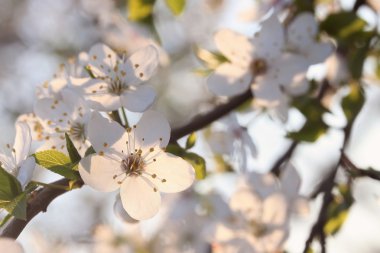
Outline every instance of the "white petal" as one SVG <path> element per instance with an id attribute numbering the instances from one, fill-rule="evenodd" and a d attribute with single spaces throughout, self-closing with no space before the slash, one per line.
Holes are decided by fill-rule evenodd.
<path id="1" fill-rule="evenodd" d="M 19 170 L 17 177 L 18 181 L 21 183 L 22 187 L 24 187 L 29 183 L 32 178 L 34 170 L 36 165 L 35 158 L 33 157 L 28 157 L 27 159 L 21 162 Z"/>
<path id="2" fill-rule="evenodd" d="M 125 174 L 122 170 L 120 166 L 120 162 L 114 160 L 103 156 L 94 154 L 81 159 L 79 166 L 79 172 L 85 184 L 99 191 L 108 192 L 117 190 L 120 186 L 120 182 L 125 178 Z"/>
<path id="3" fill-rule="evenodd" d="M 245 69 L 233 64 L 229 63 L 224 63 L 217 68 L 208 78 L 207 81 L 208 87 L 210 91 L 217 95 L 224 96 L 232 96 L 240 94 L 245 92 L 248 88 L 252 80 L 252 75 L 249 70 L 250 69 Z"/>
<path id="4" fill-rule="evenodd" d="M 0 238 L 0 252 L 9 253 L 24 253 L 24 251 L 21 245 L 16 241 L 10 238 L 2 237 L 4 238 Z"/>
<path id="5" fill-rule="evenodd" d="M 114 51 L 107 46 L 99 43 L 95 45 L 90 49 L 89 54 L 89 65 L 93 74 L 98 77 L 106 76 L 111 72 L 112 72 L 114 67 L 116 64 L 117 60 L 117 56 Z"/>
<path id="6" fill-rule="evenodd" d="M 222 29 L 216 33 L 214 37 L 215 43 L 217 47 L 221 52 L 225 56 L 234 63 L 243 66 L 247 66 L 250 64 L 251 60 L 252 49 L 252 45 L 248 38 L 245 36 L 229 29 Z"/>
<path id="7" fill-rule="evenodd" d="M 284 30 L 276 15 L 272 14 L 269 18 L 263 21 L 261 30 L 255 35 L 252 41 L 254 48 L 254 54 L 255 58 L 262 58 L 268 60 L 275 60 L 281 53 L 283 49 L 284 45 Z"/>
<path id="8" fill-rule="evenodd" d="M 91 108 L 98 111 L 107 111 L 107 112 L 116 110 L 120 108 L 121 106 L 120 100 L 120 96 L 108 92 L 108 83 L 102 80 L 98 79 L 92 79 L 82 83 L 77 89 L 81 89 L 81 92 Z"/>
<path id="9" fill-rule="evenodd" d="M 284 242 L 288 235 L 288 233 L 287 228 L 281 228 L 279 229 L 275 229 L 271 231 L 263 237 L 259 239 L 261 239 L 261 244 L 262 250 L 261 248 L 260 252 L 281 252 L 283 246 L 282 246 Z"/>
<path id="10" fill-rule="evenodd" d="M 121 99 L 121 104 L 128 110 L 134 112 L 143 112 L 147 110 L 153 103 L 155 99 L 156 95 L 156 93 L 154 89 L 149 86 L 146 85 L 136 86 L 136 90 L 132 91 L 127 91 L 122 94 Z"/>
<path id="11" fill-rule="evenodd" d="M 142 116 L 138 123 L 136 125 L 135 131 L 136 141 L 143 147 L 152 147 L 157 146 L 162 147 L 166 147 L 170 139 L 170 133 L 171 129 L 169 123 L 165 117 L 161 113 L 154 111 L 146 111 Z M 144 138 L 144 141 L 141 140 Z"/>
<path id="12" fill-rule="evenodd" d="M 155 158 L 156 160 L 154 163 L 152 160 L 146 168 L 146 172 L 152 175 L 157 175 L 153 178 L 148 176 L 149 180 L 155 185 L 160 192 L 170 193 L 179 192 L 184 190 L 190 187 L 194 181 L 195 176 L 194 169 L 191 164 L 180 157 L 167 153 L 163 153 Z"/>
<path id="13" fill-rule="evenodd" d="M 103 151 L 106 152 L 114 147 L 117 151 L 121 152 L 121 150 L 116 149 L 115 145 L 124 137 L 125 131 L 123 127 L 116 122 L 105 118 L 98 113 L 94 112 L 88 124 L 88 139 L 95 150 L 97 152 Z"/>
<path id="14" fill-rule="evenodd" d="M 125 69 L 126 73 L 125 80 L 128 85 L 135 85 L 147 80 L 151 78 L 151 77 L 155 72 L 157 68 L 159 62 L 157 49 L 154 46 L 150 45 L 135 52 L 129 57 L 124 66 L 121 67 L 121 69 Z"/>
<path id="15" fill-rule="evenodd" d="M 279 186 L 278 181 L 271 173 L 262 174 L 254 172 L 250 172 L 247 176 L 249 181 L 254 187 L 255 189 L 263 199 L 267 198 L 270 195 L 274 193 L 279 190 Z"/>
<path id="16" fill-rule="evenodd" d="M 54 79 L 49 82 L 49 88 L 53 93 L 57 94 L 64 88 L 68 85 L 68 83 L 66 79 L 58 78 L 56 79 Z"/>
<path id="17" fill-rule="evenodd" d="M 275 81 L 271 78 L 269 77 L 264 79 L 263 79 L 258 82 L 254 85 L 252 87 L 252 91 L 254 94 L 254 103 L 259 106 L 268 107 L 275 107 L 281 103 L 282 98 L 284 95 L 281 90 L 279 86 L 273 83 Z"/>
<path id="18" fill-rule="evenodd" d="M 52 98 L 43 98 L 37 100 L 34 106 L 34 111 L 36 115 L 40 118 L 44 120 L 49 120 L 54 122 L 58 122 L 66 116 L 63 115 L 70 115 L 71 113 L 70 108 L 61 100 L 56 99 Z"/>
<path id="19" fill-rule="evenodd" d="M 69 89 L 65 89 L 61 91 L 61 96 L 62 94 L 63 102 L 71 109 L 69 109 L 72 113 L 70 116 L 72 120 L 76 120 L 78 117 L 82 117 L 85 115 L 90 113 L 90 109 L 88 108 L 87 104 L 84 99 L 73 90 Z"/>
<path id="20" fill-rule="evenodd" d="M 257 149 L 255 143 L 254 143 L 252 138 L 249 134 L 248 131 L 244 130 L 246 131 L 242 131 L 242 141 L 244 146 L 247 147 L 250 153 L 253 157 L 256 157 L 257 155 Z"/>
<path id="21" fill-rule="evenodd" d="M 14 148 L 14 155 L 16 159 L 16 165 L 19 165 L 21 161 L 25 160 L 29 154 L 29 152 L 31 144 L 31 134 L 29 126 L 26 123 L 22 122 L 18 122 L 16 125 L 16 133 L 15 140 L 13 148 Z"/>
<path id="22" fill-rule="evenodd" d="M 238 212 L 247 220 L 256 220 L 254 221 L 260 220 L 263 211 L 263 207 L 261 198 L 252 190 L 248 188 L 242 188 L 233 194 L 230 200 L 230 207 L 233 211 Z"/>
<path id="23" fill-rule="evenodd" d="M 135 177 L 127 177 L 121 186 L 120 190 L 120 194 L 123 206 L 127 212 L 133 219 L 140 220 L 148 219 L 154 216 L 158 212 L 161 202 L 161 198 L 160 194 L 158 190 L 154 190 L 154 186 L 146 179 L 140 176 Z"/>
<path id="24" fill-rule="evenodd" d="M 125 210 L 123 206 L 121 201 L 120 194 L 117 194 L 113 208 L 115 215 L 123 221 L 129 223 L 137 223 L 138 221 L 132 218 Z"/>
<path id="25" fill-rule="evenodd" d="M 287 33 L 288 37 L 288 42 L 291 46 L 293 48 L 302 52 L 306 52 L 315 42 L 315 37 L 317 33 L 318 28 L 317 23 L 313 15 L 308 13 L 303 13 L 298 15 L 294 20 L 288 27 Z"/>
<path id="26" fill-rule="evenodd" d="M 262 221 L 267 224 L 271 226 L 282 226 L 287 222 L 288 216 L 288 205 L 287 203 L 284 195 L 280 193 L 276 193 L 271 195 L 263 200 L 263 212 Z"/>
<path id="27" fill-rule="evenodd" d="M 334 49 L 333 45 L 331 43 L 327 42 L 323 42 L 319 43 L 314 43 L 310 50 L 307 52 L 306 56 L 309 61 L 310 64 L 315 64 L 324 62 L 328 57 L 329 56 L 333 53 Z"/>

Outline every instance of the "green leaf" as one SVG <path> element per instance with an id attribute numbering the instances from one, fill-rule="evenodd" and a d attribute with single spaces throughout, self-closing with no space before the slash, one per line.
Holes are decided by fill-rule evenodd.
<path id="1" fill-rule="evenodd" d="M 20 183 L 17 179 L 17 178 L 10 174 L 1 167 L 0 168 L 0 200 L 9 201 L 13 199 L 21 193 L 22 193 L 22 188 Z"/>
<path id="2" fill-rule="evenodd" d="M 364 92 L 362 88 L 358 83 L 354 82 L 353 81 L 350 85 L 350 92 L 347 96 L 343 98 L 341 105 L 348 122 L 348 123 L 352 123 L 361 110 L 365 101 Z"/>
<path id="3" fill-rule="evenodd" d="M 186 152 L 182 157 L 187 161 L 191 163 L 195 170 L 196 179 L 200 180 L 205 178 L 206 176 L 206 164 L 204 158 L 194 153 L 190 152 Z"/>
<path id="4" fill-rule="evenodd" d="M 13 199 L 9 201 L 0 203 L 0 208 L 3 208 L 9 212 L 9 214 L 10 214 L 19 219 L 27 220 L 26 219 L 26 214 L 27 202 L 26 198 L 27 194 L 24 192 L 17 196 Z"/>
<path id="5" fill-rule="evenodd" d="M 306 117 L 306 121 L 303 127 L 299 131 L 295 132 L 288 132 L 287 137 L 297 141 L 314 142 L 322 135 L 327 131 L 328 127 L 323 121 L 322 116 L 327 110 L 323 107 L 318 99 L 314 99 L 300 97 L 293 100 L 293 106 L 300 110 L 301 113 Z"/>
<path id="6" fill-rule="evenodd" d="M 166 152 L 168 152 L 177 156 L 181 157 L 190 163 L 194 167 L 196 176 L 196 179 L 204 179 L 206 176 L 206 164 L 204 158 L 194 153 L 190 152 L 188 152 L 177 144 L 169 144 L 166 148 Z"/>
<path id="7" fill-rule="evenodd" d="M 10 219 L 10 218 L 14 217 L 10 214 L 7 214 L 0 222 L 0 228 L 4 226 Z"/>
<path id="8" fill-rule="evenodd" d="M 330 35 L 340 40 L 349 38 L 354 35 L 358 32 L 363 30 L 366 25 L 365 21 L 357 16 L 355 12 L 350 12 L 342 11 L 342 12 L 330 14 L 320 25 L 320 29 L 326 32 Z"/>
<path id="9" fill-rule="evenodd" d="M 152 18 L 153 7 L 155 3 L 155 0 L 129 0 L 128 3 L 128 19 L 132 20 L 133 21 L 145 22 L 151 20 Z"/>
<path id="10" fill-rule="evenodd" d="M 96 153 L 96 152 L 92 146 L 90 146 L 86 151 L 84 157 L 85 155 L 85 157 L 90 155 Z"/>
<path id="11" fill-rule="evenodd" d="M 186 3 L 186 0 L 167 0 L 165 1 L 168 7 L 174 15 L 180 15 L 183 11 L 185 7 Z"/>
<path id="12" fill-rule="evenodd" d="M 195 132 L 191 133 L 188 137 L 186 143 L 186 147 L 184 148 L 188 149 L 191 149 L 195 145 L 197 137 L 196 136 Z"/>
<path id="13" fill-rule="evenodd" d="M 79 173 L 76 171 L 74 169 L 77 164 L 73 164 L 68 156 L 63 153 L 60 152 L 55 150 L 46 150 L 44 151 L 38 152 L 34 154 L 35 160 L 36 158 L 36 163 L 45 168 L 53 172 L 63 176 L 71 180 L 76 180 L 80 179 Z"/>
<path id="14" fill-rule="evenodd" d="M 78 163 L 81 159 L 81 157 L 79 153 L 67 133 L 65 133 L 66 143 L 66 147 L 69 154 L 70 159 L 72 163 Z"/>

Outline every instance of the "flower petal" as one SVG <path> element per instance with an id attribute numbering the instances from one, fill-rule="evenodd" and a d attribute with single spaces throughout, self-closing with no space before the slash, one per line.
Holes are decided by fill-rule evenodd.
<path id="1" fill-rule="evenodd" d="M 120 141 L 125 133 L 124 128 L 114 121 L 105 118 L 98 113 L 94 112 L 88 124 L 88 139 L 97 153 L 101 151 L 106 152 L 114 148 L 117 151 L 121 152 L 122 151 L 117 149 L 113 146 Z"/>
<path id="2" fill-rule="evenodd" d="M 134 176 L 130 177 L 127 177 L 121 186 L 120 193 L 121 199 L 123 206 L 127 212 L 133 219 L 140 220 L 148 219 L 154 216 L 158 212 L 161 202 L 161 197 L 159 191 L 155 190 L 153 185 L 146 178 L 139 176 L 135 177 Z"/>
<path id="3" fill-rule="evenodd" d="M 36 115 L 40 118 L 44 120 L 49 120 L 55 122 L 59 122 L 64 119 L 65 115 L 70 115 L 71 113 L 70 108 L 61 100 L 56 99 L 52 98 L 41 98 L 43 99 L 38 99 L 34 105 L 34 111 Z"/>
<path id="4" fill-rule="evenodd" d="M 168 153 L 164 153 L 155 157 L 156 161 L 154 163 L 153 161 L 148 164 L 145 171 L 151 175 L 149 179 L 157 188 L 161 192 L 170 193 L 179 192 L 184 190 L 190 187 L 194 181 L 195 177 L 194 169 L 191 164 L 180 157 Z"/>
<path id="5" fill-rule="evenodd" d="M 115 215 L 123 221 L 129 223 L 137 223 L 138 221 L 132 218 L 125 210 L 123 206 L 121 201 L 120 194 L 117 194 L 113 208 Z"/>
<path id="6" fill-rule="evenodd" d="M 221 52 L 225 56 L 234 63 L 243 66 L 248 66 L 251 61 L 252 48 L 252 44 L 247 37 L 242 34 L 240 34 L 229 29 L 223 29 L 218 31 L 214 36 L 215 43 L 217 47 Z"/>
<path id="7" fill-rule="evenodd" d="M 254 48 L 254 54 L 255 58 L 262 58 L 268 61 L 275 61 L 277 57 L 281 54 L 284 46 L 284 30 L 276 15 L 272 14 L 269 18 L 263 21 L 261 30 L 255 35 L 252 41 Z"/>
<path id="8" fill-rule="evenodd" d="M 315 37 L 317 33 L 318 29 L 316 20 L 315 20 L 314 16 L 308 13 L 302 13 L 295 18 L 294 21 L 289 24 L 287 31 L 287 36 L 288 42 L 291 47 L 302 52 L 306 52 L 315 42 Z"/>
<path id="9" fill-rule="evenodd" d="M 95 189 L 99 191 L 107 192 L 116 191 L 120 186 L 120 182 L 126 177 L 122 170 L 120 166 L 120 162 L 114 160 L 103 156 L 94 154 L 86 157 L 81 160 L 79 164 L 79 172 L 84 183 Z"/>
<path id="10" fill-rule="evenodd" d="M 247 68 L 245 69 L 233 64 L 229 63 L 224 63 L 217 68 L 208 78 L 207 81 L 208 87 L 210 91 L 217 95 L 222 96 L 232 96 L 240 94 L 247 90 L 252 80 L 252 75 Z"/>
<path id="11" fill-rule="evenodd" d="M 107 46 L 103 44 L 99 43 L 91 47 L 91 48 L 89 52 L 89 65 L 93 74 L 97 77 L 100 77 L 107 76 L 109 72 L 113 71 L 114 66 L 116 65 L 117 59 L 118 58 L 115 52 Z"/>
<path id="12" fill-rule="evenodd" d="M 274 193 L 263 200 L 263 209 L 262 222 L 271 226 L 278 227 L 278 226 L 282 226 L 287 222 L 288 216 L 288 205 L 287 203 L 284 195 L 280 193 Z"/>
<path id="13" fill-rule="evenodd" d="M 125 76 L 125 80 L 128 85 L 136 85 L 140 83 L 149 79 L 153 75 L 156 70 L 159 63 L 158 52 L 156 48 L 152 45 L 148 46 L 140 49 L 132 54 L 121 68 L 125 70 L 126 72 Z"/>
<path id="14" fill-rule="evenodd" d="M 299 191 L 301 184 L 301 179 L 299 174 L 293 165 L 289 164 L 286 168 L 281 175 L 281 185 L 284 192 L 288 198 L 288 199 L 292 201 L 296 199 L 299 195 Z"/>
<path id="15" fill-rule="evenodd" d="M 170 133 L 171 129 L 169 123 L 165 117 L 161 113 L 154 111 L 146 111 L 142 116 L 138 123 L 136 124 L 135 133 L 136 143 L 139 143 L 141 147 L 148 147 L 148 148 L 156 146 L 162 147 L 166 147 L 170 139 Z"/>
<path id="16" fill-rule="evenodd" d="M 31 156 L 21 162 L 19 170 L 17 177 L 18 181 L 20 182 L 23 188 L 29 183 L 33 175 L 34 170 L 36 165 L 35 158 Z"/>
<path id="17" fill-rule="evenodd" d="M 0 238 L 0 252 L 17 253 L 24 253 L 24 251 L 21 245 L 16 241 L 10 238 L 2 237 L 4 238 Z"/>
<path id="18" fill-rule="evenodd" d="M 15 140 L 13 148 L 14 148 L 14 154 L 17 167 L 22 161 L 26 159 L 29 154 L 30 149 L 31 145 L 31 134 L 29 126 L 26 123 L 22 122 L 18 122 L 16 125 L 16 133 Z"/>
<path id="19" fill-rule="evenodd" d="M 246 221 L 247 220 L 251 220 L 260 221 L 261 216 L 262 216 L 263 209 L 262 201 L 258 195 L 252 190 L 244 187 L 245 188 L 240 188 L 238 191 L 233 194 L 230 200 L 230 207 L 233 211 L 238 212 L 243 215 Z"/>
<path id="20" fill-rule="evenodd" d="M 128 110 L 134 112 L 143 112 L 147 110 L 153 103 L 155 99 L 156 95 L 156 93 L 154 89 L 149 86 L 146 85 L 136 86 L 136 90 L 132 91 L 127 91 L 122 94 L 121 99 L 121 104 Z"/>

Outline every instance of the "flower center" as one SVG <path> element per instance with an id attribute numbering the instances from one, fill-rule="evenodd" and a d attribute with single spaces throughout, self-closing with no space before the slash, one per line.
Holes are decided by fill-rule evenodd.
<path id="1" fill-rule="evenodd" d="M 127 89 L 127 85 L 123 81 L 118 78 L 115 78 L 117 79 L 111 81 L 108 87 L 108 92 L 112 94 L 119 95 L 120 95 Z"/>
<path id="2" fill-rule="evenodd" d="M 267 230 L 267 227 L 263 223 L 255 221 L 256 220 L 250 220 L 249 223 L 249 227 L 252 233 L 255 237 L 261 237 L 266 234 Z"/>
<path id="3" fill-rule="evenodd" d="M 77 140 L 81 140 L 85 139 L 85 131 L 84 124 L 76 122 L 74 122 L 71 126 L 69 132 L 70 136 L 74 139 Z"/>
<path id="4" fill-rule="evenodd" d="M 254 75 L 262 75 L 266 73 L 268 68 L 267 61 L 266 63 L 265 59 L 259 58 L 257 59 L 255 59 L 251 64 L 251 70 Z"/>
<path id="5" fill-rule="evenodd" d="M 121 161 L 121 169 L 125 172 L 127 176 L 140 176 L 142 173 L 144 169 L 145 165 L 145 163 L 140 153 L 136 153 L 128 156 Z"/>

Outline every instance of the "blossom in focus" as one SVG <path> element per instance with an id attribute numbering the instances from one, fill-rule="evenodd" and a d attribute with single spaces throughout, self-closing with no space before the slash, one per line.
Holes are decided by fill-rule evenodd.
<path id="1" fill-rule="evenodd" d="M 30 156 L 29 155 L 30 148 L 31 144 L 31 133 L 29 128 L 26 123 L 20 122 L 16 124 L 16 134 L 14 144 L 12 148 L 10 144 L 6 144 L 2 149 L 0 155 L 0 161 L 1 167 L 11 174 L 16 177 L 22 186 L 24 188 L 31 179 L 36 165 L 34 157 Z"/>
<path id="2" fill-rule="evenodd" d="M 121 58 L 106 45 L 101 44 L 97 44 L 90 49 L 89 54 L 89 61 L 87 67 L 91 72 L 94 78 L 78 79 L 72 79 L 72 84 L 79 90 L 86 100 L 91 108 L 100 111 L 113 111 L 123 107 L 130 111 L 137 112 L 142 112 L 148 109 L 154 101 L 156 94 L 153 88 L 147 85 L 142 83 L 148 80 L 154 74 L 159 62 L 157 49 L 152 45 L 142 48 L 135 52 L 127 59 L 124 54 Z"/>
<path id="3" fill-rule="evenodd" d="M 59 149 L 66 153 L 66 144 L 65 133 L 67 133 L 80 153 L 84 154 L 89 145 L 87 139 L 87 124 L 91 116 L 91 112 L 83 98 L 82 98 L 73 91 L 67 88 L 65 88 L 59 92 L 60 99 L 53 97 L 47 97 L 38 99 L 34 106 L 35 113 L 42 123 L 43 129 L 44 142 L 40 149 Z"/>
<path id="4" fill-rule="evenodd" d="M 22 247 L 19 243 L 12 239 L 3 237 L 5 238 L 0 238 L 0 252 L 9 253 L 24 253 L 24 251 Z"/>
<path id="5" fill-rule="evenodd" d="M 181 158 L 165 152 L 163 148 L 168 144 L 170 137 L 170 127 L 168 122 L 161 114 L 151 111 L 146 111 L 139 122 L 131 128 L 125 129 L 117 123 L 108 120 L 97 113 L 93 114 L 88 126 L 88 138 L 96 153 L 82 159 L 79 165 L 79 171 L 85 183 L 97 190 L 108 192 L 120 189 L 120 195 L 122 204 L 127 213 L 134 219 L 141 220 L 150 218 L 158 212 L 161 201 L 160 192 L 169 193 L 180 192 L 190 187 L 194 180 L 194 169 L 188 162 Z"/>

